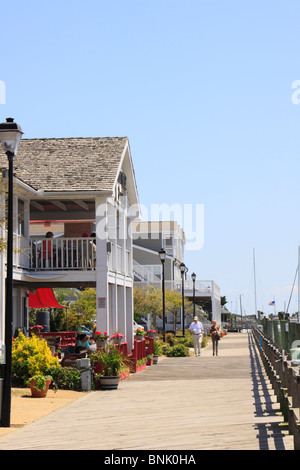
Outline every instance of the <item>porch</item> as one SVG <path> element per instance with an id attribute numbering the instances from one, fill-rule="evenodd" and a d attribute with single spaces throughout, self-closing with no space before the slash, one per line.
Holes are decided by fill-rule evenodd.
<path id="1" fill-rule="evenodd" d="M 96 239 L 93 237 L 84 237 L 34 238 L 27 238 L 19 235 L 15 236 L 14 245 L 16 247 L 14 251 L 14 266 L 31 272 L 60 271 L 94 271 L 96 268 Z M 124 250 L 115 242 L 109 241 L 107 245 L 107 264 L 109 271 L 128 276 L 131 276 L 132 272 L 130 260 L 130 254 L 129 250 Z"/>

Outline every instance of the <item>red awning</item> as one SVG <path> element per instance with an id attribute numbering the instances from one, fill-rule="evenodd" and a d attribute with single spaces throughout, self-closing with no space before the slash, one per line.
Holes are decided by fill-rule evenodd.
<path id="1" fill-rule="evenodd" d="M 35 295 L 30 292 L 28 302 L 28 307 L 31 308 L 68 308 L 64 305 L 60 305 L 57 301 L 53 292 L 52 288 L 40 288 L 38 289 L 37 289 Z"/>

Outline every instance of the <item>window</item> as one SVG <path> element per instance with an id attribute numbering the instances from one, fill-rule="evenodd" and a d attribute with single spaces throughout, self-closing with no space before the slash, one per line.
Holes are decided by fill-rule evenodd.
<path id="1" fill-rule="evenodd" d="M 20 199 L 18 199 L 18 235 L 20 235 L 24 236 L 24 201 Z"/>

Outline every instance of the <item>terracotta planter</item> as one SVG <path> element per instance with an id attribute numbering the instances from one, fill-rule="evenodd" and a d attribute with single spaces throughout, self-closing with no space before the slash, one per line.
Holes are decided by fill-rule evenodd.
<path id="1" fill-rule="evenodd" d="M 51 379 L 47 379 L 46 382 L 46 386 L 45 390 L 37 390 L 35 387 L 35 382 L 33 379 L 30 383 L 30 386 L 32 397 L 39 397 L 37 398 L 46 397 L 47 395 L 47 393 L 49 389 L 49 387 L 51 383 Z"/>
<path id="2" fill-rule="evenodd" d="M 138 366 L 136 366 L 135 372 L 137 373 L 145 369 L 146 369 L 146 363 L 143 364 Z"/>

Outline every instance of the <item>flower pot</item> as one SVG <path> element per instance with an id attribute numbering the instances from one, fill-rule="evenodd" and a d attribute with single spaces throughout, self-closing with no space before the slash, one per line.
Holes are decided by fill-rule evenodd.
<path id="1" fill-rule="evenodd" d="M 155 332 L 148 332 L 147 336 L 148 334 L 148 337 L 153 338 L 155 338 L 156 334 Z"/>
<path id="2" fill-rule="evenodd" d="M 159 356 L 158 355 L 154 355 L 153 358 L 153 364 L 157 364 L 158 362 Z"/>
<path id="3" fill-rule="evenodd" d="M 47 379 L 46 382 L 46 386 L 45 390 L 37 390 L 35 387 L 35 380 L 33 380 L 30 382 L 30 386 L 31 392 L 32 397 L 38 397 L 38 398 L 42 397 L 46 397 L 49 387 L 51 383 L 51 379 Z"/>
<path id="4" fill-rule="evenodd" d="M 100 379 L 98 379 L 94 381 L 95 390 L 100 390 L 101 388 L 101 384 Z"/>
<path id="5" fill-rule="evenodd" d="M 32 333 L 38 336 L 41 332 L 42 329 L 37 327 L 33 327 L 31 330 L 31 334 Z"/>
<path id="6" fill-rule="evenodd" d="M 97 349 L 102 348 L 104 348 L 106 344 L 106 341 L 104 340 L 98 340 L 100 341 L 96 341 L 96 345 Z"/>
<path id="7" fill-rule="evenodd" d="M 143 335 L 135 335 L 135 339 L 139 341 L 143 341 L 144 337 Z"/>
<path id="8" fill-rule="evenodd" d="M 111 344 L 115 344 L 120 345 L 123 343 L 124 339 L 123 337 L 119 338 L 111 338 Z"/>
<path id="9" fill-rule="evenodd" d="M 120 377 L 118 376 L 103 376 L 99 379 L 100 385 L 100 389 L 103 390 L 114 390 L 118 388 Z"/>

